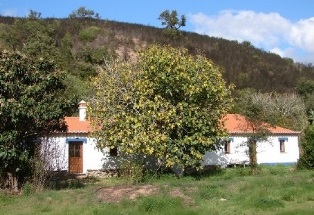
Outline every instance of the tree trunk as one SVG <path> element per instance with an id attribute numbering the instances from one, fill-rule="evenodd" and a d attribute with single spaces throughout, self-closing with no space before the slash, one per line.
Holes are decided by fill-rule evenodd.
<path id="1" fill-rule="evenodd" d="M 257 173 L 257 142 L 254 140 L 250 140 L 249 143 L 249 152 L 250 168 L 251 168 L 250 171 L 251 175 L 256 175 Z"/>
<path id="2" fill-rule="evenodd" d="M 7 187 L 10 191 L 11 192 L 17 193 L 19 191 L 18 182 L 18 177 L 16 173 L 14 172 L 7 172 L 7 175 L 5 181 L 6 189 Z"/>

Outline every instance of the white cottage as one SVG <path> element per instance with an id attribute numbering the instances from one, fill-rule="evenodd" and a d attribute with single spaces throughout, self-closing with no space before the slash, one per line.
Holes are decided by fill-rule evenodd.
<path id="1" fill-rule="evenodd" d="M 253 130 L 251 125 L 244 116 L 237 114 L 227 114 L 225 118 L 225 127 L 229 133 L 229 137 L 222 149 L 216 152 L 207 152 L 204 157 L 204 165 L 219 165 L 223 166 L 245 164 L 249 163 L 248 149 L 247 144 L 248 136 L 252 134 Z M 258 164 L 273 165 L 277 164 L 288 165 L 296 164 L 299 158 L 299 138 L 300 132 L 291 130 L 277 126 L 272 126 L 265 124 L 270 133 L 266 140 L 257 142 L 257 160 Z"/>
<path id="2" fill-rule="evenodd" d="M 106 149 L 102 151 L 96 148 L 95 140 L 91 135 L 91 131 L 90 123 L 86 118 L 86 102 L 81 101 L 79 108 L 79 117 L 66 117 L 65 120 L 69 130 L 65 133 L 58 133 L 49 139 L 53 141 L 58 149 L 58 154 L 59 164 L 57 168 L 60 170 L 66 170 L 72 173 L 86 173 L 90 170 L 117 169 L 117 149 Z M 235 114 L 228 114 L 225 119 L 225 126 L 230 135 L 229 141 L 227 141 L 223 149 L 216 152 L 207 152 L 204 156 L 204 165 L 219 165 L 224 166 L 236 164 L 245 164 L 249 162 L 246 143 L 248 134 L 252 132 L 249 127 L 247 122 L 243 116 Z M 299 132 L 294 131 L 280 127 L 270 127 L 271 134 L 266 142 L 258 142 L 257 157 L 259 164 L 295 164 L 299 158 Z"/>
<path id="3" fill-rule="evenodd" d="M 114 169 L 118 166 L 116 165 L 117 149 L 108 149 L 100 150 L 96 148 L 96 142 L 95 138 L 91 137 L 91 130 L 90 122 L 86 118 L 86 113 L 87 109 L 85 100 L 79 103 L 79 117 L 65 117 L 66 125 L 67 123 L 68 128 L 66 133 L 57 133 L 50 137 L 50 143 L 55 145 L 56 150 L 59 156 L 56 159 L 59 165 L 55 165 L 57 170 L 66 170 L 70 173 L 87 173 L 88 170 Z"/>

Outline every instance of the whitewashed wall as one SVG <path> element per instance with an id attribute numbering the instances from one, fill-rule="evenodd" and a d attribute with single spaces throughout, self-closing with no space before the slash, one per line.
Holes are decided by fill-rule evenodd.
<path id="1" fill-rule="evenodd" d="M 271 136 L 265 141 L 257 143 L 257 162 L 260 164 L 292 164 L 297 162 L 299 158 L 299 152 L 298 135 L 289 135 L 287 136 Z M 232 164 L 249 164 L 248 149 L 246 142 L 248 137 L 240 136 L 232 136 L 230 144 L 230 153 L 226 154 L 222 149 L 216 152 L 207 152 L 204 157 L 203 165 L 217 165 L 226 166 Z M 280 145 L 279 138 L 288 139 L 285 142 L 285 152 L 280 152 Z"/>
<path id="2" fill-rule="evenodd" d="M 269 139 L 271 141 L 267 142 L 259 143 L 258 146 L 258 153 L 257 155 L 258 163 L 271 164 L 275 164 L 279 163 L 284 164 L 295 163 L 298 161 L 299 157 L 299 145 L 298 136 L 274 136 Z M 279 138 L 287 138 L 287 141 L 285 141 L 285 150 L 284 152 L 280 152 L 280 147 Z"/>
<path id="3" fill-rule="evenodd" d="M 68 156 L 69 144 L 67 140 L 78 138 L 87 140 L 83 144 L 83 173 L 85 173 L 89 170 L 112 169 L 116 169 L 118 165 L 117 157 L 110 157 L 108 148 L 101 151 L 96 148 L 95 139 L 87 137 L 83 135 L 66 136 L 51 137 L 49 143 L 50 144 L 54 145 L 55 151 L 57 152 L 55 156 L 55 170 L 68 170 Z M 259 164 L 288 164 L 296 163 L 299 158 L 299 153 L 298 136 L 270 136 L 267 141 L 258 142 L 257 146 L 257 160 Z M 226 154 L 222 149 L 216 152 L 207 152 L 204 156 L 203 165 L 217 165 L 226 166 L 232 164 L 249 164 L 248 149 L 246 142 L 248 137 L 240 136 L 232 136 L 230 144 L 230 153 Z M 285 152 L 280 152 L 280 147 L 279 138 L 286 138 L 285 147 Z"/>
<path id="4" fill-rule="evenodd" d="M 58 165 L 54 170 L 68 170 L 69 166 L 68 159 L 69 161 L 69 144 L 70 144 L 68 140 L 72 140 L 76 139 L 80 140 L 83 139 L 87 139 L 83 143 L 83 173 L 85 173 L 89 170 L 111 169 L 115 169 L 117 165 L 116 164 L 116 157 L 109 157 L 109 149 L 105 149 L 102 151 L 96 148 L 95 139 L 87 137 L 83 135 L 77 135 L 75 136 L 67 136 L 51 137 L 49 142 L 53 142 L 55 144 L 55 148 L 58 148 L 58 156 L 56 156 L 54 162 L 58 163 L 62 163 L 62 165 Z"/>

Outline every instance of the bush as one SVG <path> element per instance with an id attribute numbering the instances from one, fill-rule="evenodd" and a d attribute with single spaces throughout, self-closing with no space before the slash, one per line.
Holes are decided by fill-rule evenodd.
<path id="1" fill-rule="evenodd" d="M 305 130 L 303 138 L 301 145 L 302 145 L 302 151 L 301 156 L 299 160 L 297 165 L 299 169 L 313 169 L 314 167 L 314 125 L 310 126 Z"/>
<path id="2" fill-rule="evenodd" d="M 97 72 L 95 66 L 93 64 L 89 63 L 82 62 L 78 62 L 76 65 L 76 71 L 78 76 L 82 79 L 87 80 L 91 77 L 95 76 Z"/>
<path id="3" fill-rule="evenodd" d="M 80 31 L 79 36 L 80 39 L 85 42 L 90 42 L 94 41 L 102 30 L 98 27 L 94 26 L 89 26 L 91 27 L 88 27 Z"/>
<path id="4" fill-rule="evenodd" d="M 141 161 L 131 159 L 129 160 L 126 159 L 121 161 L 119 176 L 121 177 L 127 181 L 133 183 L 131 184 L 136 184 L 141 183 L 145 181 L 145 177 L 147 172 L 145 167 Z"/>
<path id="5" fill-rule="evenodd" d="M 35 193 L 35 189 L 32 183 L 26 182 L 23 187 L 23 195 L 28 196 L 33 195 L 31 194 Z"/>

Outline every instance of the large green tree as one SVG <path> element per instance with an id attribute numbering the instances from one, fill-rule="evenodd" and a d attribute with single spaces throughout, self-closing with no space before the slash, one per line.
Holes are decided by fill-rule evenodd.
<path id="1" fill-rule="evenodd" d="M 20 184 L 18 180 L 30 174 L 28 167 L 30 158 L 34 155 L 34 150 L 39 138 L 44 136 L 52 132 L 64 130 L 67 128 L 62 120 L 66 114 L 70 114 L 75 104 L 76 103 L 62 99 L 65 87 L 62 81 L 64 75 L 56 68 L 54 63 L 43 59 L 33 60 L 17 52 L 9 52 L 4 50 L 0 52 L 0 148 L 0 170 L 3 181 L 8 188 L 16 190 Z"/>
<path id="2" fill-rule="evenodd" d="M 221 122 L 222 116 L 228 112 L 231 104 L 230 88 L 223 80 L 220 68 L 216 66 L 202 55 L 192 56 L 188 54 L 186 50 L 181 50 L 166 46 L 154 46 L 140 52 L 138 61 L 134 64 L 127 62 L 115 61 L 100 69 L 98 76 L 92 81 L 96 96 L 89 103 L 92 123 L 96 130 L 97 144 L 98 148 L 111 147 L 117 147 L 121 153 L 126 155 L 139 154 L 146 156 L 152 155 L 162 161 L 165 166 L 170 167 L 177 165 L 183 168 L 197 166 L 203 158 L 205 152 L 218 147 L 219 139 L 226 135 Z"/>

